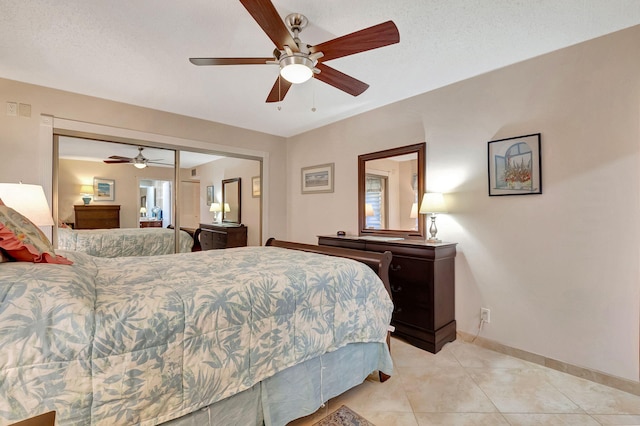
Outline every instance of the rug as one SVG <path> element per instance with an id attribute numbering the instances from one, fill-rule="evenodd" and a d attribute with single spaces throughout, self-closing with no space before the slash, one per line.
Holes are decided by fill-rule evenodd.
<path id="1" fill-rule="evenodd" d="M 371 423 L 344 405 L 342 405 L 339 409 L 312 425 L 313 426 L 376 426 Z"/>

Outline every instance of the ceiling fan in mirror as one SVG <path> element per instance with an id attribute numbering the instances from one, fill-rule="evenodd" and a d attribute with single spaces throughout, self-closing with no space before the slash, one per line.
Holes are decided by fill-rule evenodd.
<path id="1" fill-rule="evenodd" d="M 305 82 L 313 76 L 319 80 L 356 97 L 364 92 L 370 85 L 326 65 L 326 61 L 394 44 L 399 42 L 399 35 L 397 27 L 391 20 L 317 45 L 309 45 L 301 41 L 299 34 L 308 25 L 308 20 L 304 15 L 296 13 L 288 15 L 283 21 L 270 0 L 239 0 L 275 45 L 272 57 L 234 58 L 189 58 L 192 63 L 199 66 L 216 65 L 242 65 L 275 64 L 280 66 L 280 73 L 265 102 L 278 102 L 283 100 L 291 85 Z"/>
<path id="2" fill-rule="evenodd" d="M 169 165 L 158 161 L 161 159 L 157 159 L 151 160 L 146 158 L 142 153 L 144 147 L 138 146 L 138 155 L 134 157 L 126 157 L 115 155 L 109 157 L 109 159 L 103 161 L 108 164 L 133 164 L 137 168 L 141 169 L 146 168 L 148 164 Z"/>

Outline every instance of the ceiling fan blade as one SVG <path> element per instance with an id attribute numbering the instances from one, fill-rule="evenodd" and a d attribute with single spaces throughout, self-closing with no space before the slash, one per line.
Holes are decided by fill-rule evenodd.
<path id="1" fill-rule="evenodd" d="M 110 158 L 108 159 L 120 160 L 127 161 L 131 161 L 132 159 L 133 158 L 120 156 L 114 155 L 107 158 Z"/>
<path id="2" fill-rule="evenodd" d="M 189 60 L 192 64 L 200 66 L 219 65 L 241 65 L 262 64 L 266 64 L 267 61 L 272 61 L 275 59 L 272 57 L 268 58 L 189 58 Z"/>
<path id="3" fill-rule="evenodd" d="M 397 28 L 393 21 L 388 21 L 329 41 L 310 47 L 310 53 L 321 52 L 325 55 L 319 59 L 322 62 L 378 48 L 397 43 L 399 42 L 399 33 Z"/>
<path id="4" fill-rule="evenodd" d="M 285 45 L 288 45 L 293 51 L 298 52 L 298 47 L 279 14 L 270 0 L 239 0 L 254 19 L 272 41 L 278 49 L 283 50 Z"/>
<path id="5" fill-rule="evenodd" d="M 368 89 L 369 85 L 322 63 L 318 63 L 316 66 L 321 72 L 313 77 L 354 96 L 358 96 L 359 95 Z"/>
<path id="6" fill-rule="evenodd" d="M 283 78 L 279 74 L 278 77 L 268 96 L 266 100 L 267 103 L 276 102 L 282 101 L 290 88 L 292 83 Z"/>
<path id="7" fill-rule="evenodd" d="M 131 161 L 130 160 L 120 159 L 115 159 L 113 160 L 103 160 L 105 163 L 110 164 L 122 164 L 131 163 Z"/>

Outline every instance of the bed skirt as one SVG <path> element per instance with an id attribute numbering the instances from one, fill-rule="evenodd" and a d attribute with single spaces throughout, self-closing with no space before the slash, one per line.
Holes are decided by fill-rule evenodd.
<path id="1" fill-rule="evenodd" d="M 313 413 L 326 401 L 363 382 L 369 374 L 377 370 L 392 375 L 392 362 L 387 346 L 382 343 L 353 343 L 334 351 L 312 359 L 286 369 L 243 392 L 177 419 L 164 423 L 163 426 L 199 426 L 206 425 L 213 426 L 250 425 L 283 426 L 293 420 Z"/>

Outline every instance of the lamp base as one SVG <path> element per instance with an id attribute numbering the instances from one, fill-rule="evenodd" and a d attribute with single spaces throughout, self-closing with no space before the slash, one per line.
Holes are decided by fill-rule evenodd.
<path id="1" fill-rule="evenodd" d="M 89 205 L 89 204 L 91 200 L 91 198 L 87 196 L 86 197 L 82 197 L 82 199 L 84 203 L 84 205 Z"/>
<path id="2" fill-rule="evenodd" d="M 441 243 L 442 241 L 442 240 L 435 238 L 430 238 L 425 241 L 428 243 Z"/>

